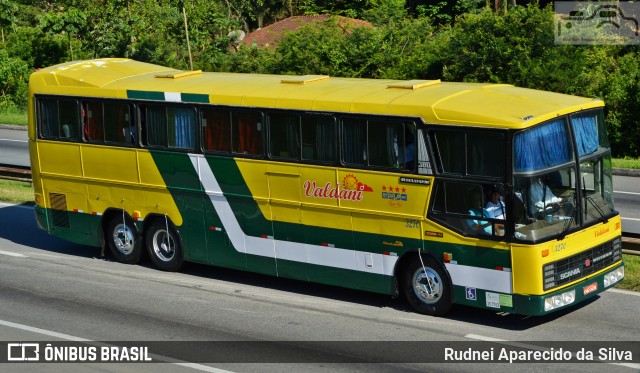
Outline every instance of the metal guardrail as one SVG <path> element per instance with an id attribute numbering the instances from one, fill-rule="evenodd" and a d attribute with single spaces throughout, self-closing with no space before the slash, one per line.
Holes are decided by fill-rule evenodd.
<path id="1" fill-rule="evenodd" d="M 20 166 L 4 164 L 0 164 L 0 179 L 8 179 L 22 181 L 31 182 L 31 169 L 27 166 Z M 623 253 L 631 255 L 636 255 L 640 256 L 640 235 L 627 233 L 623 232 L 623 240 L 622 245 L 623 249 Z"/>
<path id="2" fill-rule="evenodd" d="M 4 164 L 0 164 L 0 178 L 5 179 L 15 180 L 22 181 L 31 182 L 32 179 L 31 174 L 31 168 L 27 166 L 21 166 Z"/>
<path id="3" fill-rule="evenodd" d="M 622 252 L 625 254 L 640 256 L 640 238 L 637 237 L 637 235 L 623 232 L 622 245 Z"/>

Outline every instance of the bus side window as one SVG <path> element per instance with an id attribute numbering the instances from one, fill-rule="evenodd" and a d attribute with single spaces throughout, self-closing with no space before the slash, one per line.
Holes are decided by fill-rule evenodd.
<path id="1" fill-rule="evenodd" d="M 335 140 L 336 133 L 335 118 L 329 115 L 307 114 L 303 114 L 301 120 L 302 153 L 301 154 L 303 160 L 307 160 L 325 162 L 331 162 L 335 160 L 336 152 L 336 138 Z"/>
<path id="2" fill-rule="evenodd" d="M 263 121 L 261 112 L 249 111 L 234 111 L 232 114 L 232 150 L 234 153 L 251 155 L 263 155 Z"/>
<path id="3" fill-rule="evenodd" d="M 129 104 L 111 103 L 104 103 L 104 115 L 105 141 L 132 144 L 137 144 L 137 129 L 133 120 L 133 116 L 131 115 L 132 109 Z"/>
<path id="4" fill-rule="evenodd" d="M 467 173 L 471 175 L 497 177 L 503 177 L 505 168 L 506 156 L 505 137 L 501 134 L 478 133 L 473 135 L 467 134 Z"/>
<path id="5" fill-rule="evenodd" d="M 342 120 L 342 144 L 343 160 L 345 164 L 358 165 L 363 166 L 367 164 L 367 124 L 365 120 L 358 118 L 346 118 Z"/>
<path id="6" fill-rule="evenodd" d="M 272 113 L 268 115 L 269 135 L 269 152 L 272 157 L 299 160 L 301 151 L 300 122 L 300 116 L 296 114 L 286 113 Z"/>
<path id="7" fill-rule="evenodd" d="M 504 235 L 504 224 L 498 224 L 504 217 L 497 216 L 496 212 L 488 210 L 487 201 L 492 185 L 469 182 L 445 181 L 439 180 L 434 187 L 433 203 L 430 212 L 430 217 L 453 230 L 466 235 L 487 237 Z M 496 229 L 498 225 L 502 226 L 501 230 Z M 504 215 L 504 209 L 501 210 Z"/>
<path id="8" fill-rule="evenodd" d="M 506 161 L 506 142 L 505 137 L 502 133 L 472 132 L 466 132 L 450 130 L 434 130 L 433 136 L 440 162 L 441 172 L 449 174 L 481 176 L 496 178 L 504 176 Z"/>
<path id="9" fill-rule="evenodd" d="M 442 172 L 447 173 L 458 174 L 465 175 L 465 152 L 460 150 L 465 148 L 465 134 L 461 132 L 447 131 L 437 131 L 435 134 L 435 138 L 437 145 L 438 153 L 440 157 Z"/>
<path id="10" fill-rule="evenodd" d="M 418 157 L 418 174 L 425 174 L 429 175 L 433 174 L 432 165 L 430 159 L 426 141 L 425 132 L 424 130 L 419 130 L 417 133 Z"/>
<path id="11" fill-rule="evenodd" d="M 167 146 L 167 120 L 165 108 L 156 106 L 147 106 L 142 109 L 145 110 L 147 138 L 148 145 L 153 146 Z"/>
<path id="12" fill-rule="evenodd" d="M 201 123 L 203 127 L 203 144 L 205 151 L 224 152 L 229 153 L 231 150 L 231 114 L 228 110 L 220 109 L 203 109 L 201 112 Z"/>
<path id="13" fill-rule="evenodd" d="M 196 127 L 195 112 L 192 108 L 184 107 L 167 107 L 167 114 L 168 119 L 167 124 L 167 137 L 168 141 L 167 146 L 171 148 L 188 149 L 194 149 L 196 142 Z"/>
<path id="14" fill-rule="evenodd" d="M 63 99 L 40 99 L 40 111 L 39 122 L 41 134 L 44 138 L 75 140 L 79 140 L 80 116 L 80 112 L 77 100 Z"/>
<path id="15" fill-rule="evenodd" d="M 102 103 L 92 102 L 83 102 L 82 106 L 83 108 L 83 114 L 84 136 L 87 141 L 97 141 L 101 142 L 104 141 L 103 111 Z"/>
<path id="16" fill-rule="evenodd" d="M 462 233 L 468 233 L 469 229 L 467 223 L 468 206 L 466 196 L 468 187 L 467 183 L 439 181 L 434 186 L 433 203 L 431 209 L 431 218 L 456 231 Z"/>
<path id="17" fill-rule="evenodd" d="M 78 102 L 74 100 L 59 100 L 59 106 L 60 122 L 62 125 L 62 130 L 61 137 L 70 140 L 79 140 L 79 129 L 80 125 L 79 120 L 79 111 Z"/>
<path id="18" fill-rule="evenodd" d="M 40 112 L 39 119 L 40 131 L 41 135 L 45 138 L 56 138 L 60 136 L 60 128 L 58 122 L 58 104 L 57 100 L 43 99 L 40 102 Z"/>
<path id="19" fill-rule="evenodd" d="M 368 145 L 370 158 L 369 165 L 413 170 L 415 161 L 415 129 L 412 124 L 398 122 L 376 121 L 369 121 L 368 126 Z"/>

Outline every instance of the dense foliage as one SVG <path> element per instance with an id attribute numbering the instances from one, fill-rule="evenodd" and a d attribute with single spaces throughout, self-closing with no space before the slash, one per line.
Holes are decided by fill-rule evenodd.
<path id="1" fill-rule="evenodd" d="M 190 58 L 186 40 L 185 23 L 186 17 L 193 68 L 211 71 L 221 71 L 302 74 L 327 74 L 335 76 L 409 79 L 440 79 L 452 81 L 502 82 L 527 87 L 600 98 L 606 102 L 609 135 L 615 156 L 640 156 L 640 131 L 638 115 L 640 111 L 640 58 L 637 48 L 630 46 L 562 46 L 554 44 L 553 9 L 543 1 L 487 0 L 432 1 L 428 0 L 286 0 L 136 0 L 74 0 L 54 1 L 0 0 L 0 109 L 24 109 L 26 104 L 26 86 L 29 73 L 37 68 L 71 60 L 105 57 L 127 57 L 182 69 L 190 69 Z M 371 21 L 376 27 L 346 29 L 332 19 L 320 27 L 311 25 L 286 36 L 277 47 L 268 49 L 249 47 L 232 48 L 228 34 L 234 30 L 251 31 L 292 15 L 323 13 L 349 16 Z"/>

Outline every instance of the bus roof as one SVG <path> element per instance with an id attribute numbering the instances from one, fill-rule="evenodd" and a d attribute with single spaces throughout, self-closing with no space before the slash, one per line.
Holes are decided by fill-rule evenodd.
<path id="1" fill-rule="evenodd" d="M 66 63 L 38 70 L 29 78 L 32 94 L 62 94 L 119 98 L 131 98 L 158 97 L 151 94 L 165 93 L 166 100 L 207 102 L 224 105 L 320 111 L 412 116 L 421 117 L 428 123 L 507 128 L 524 128 L 572 112 L 605 106 L 601 100 L 515 87 L 503 84 L 457 83 L 423 80 L 408 81 L 377 79 L 341 78 L 313 75 L 302 76 L 199 72 L 183 71 L 127 59 L 109 58 Z M 199 97 L 205 100 L 192 99 Z"/>

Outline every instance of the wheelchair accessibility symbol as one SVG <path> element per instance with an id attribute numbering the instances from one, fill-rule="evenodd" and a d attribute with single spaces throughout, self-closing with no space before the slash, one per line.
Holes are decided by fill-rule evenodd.
<path id="1" fill-rule="evenodd" d="M 473 301 L 477 300 L 476 295 L 476 288 L 465 288 L 466 298 L 468 300 L 473 300 Z"/>

